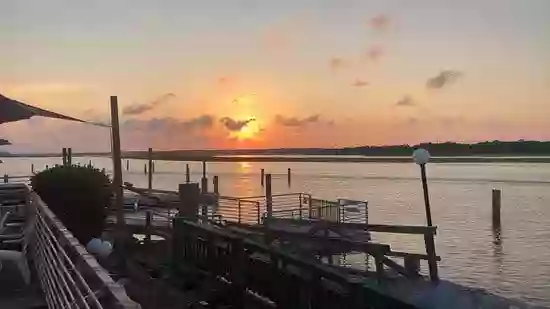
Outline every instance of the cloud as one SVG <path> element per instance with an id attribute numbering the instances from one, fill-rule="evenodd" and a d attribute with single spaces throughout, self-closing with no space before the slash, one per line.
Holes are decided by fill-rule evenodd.
<path id="1" fill-rule="evenodd" d="M 381 56 L 385 55 L 384 54 L 384 50 L 383 47 L 377 45 L 377 46 L 371 46 L 367 52 L 367 56 L 370 60 L 375 61 L 379 60 Z"/>
<path id="2" fill-rule="evenodd" d="M 302 127 L 306 126 L 310 124 L 317 123 L 320 121 L 320 115 L 316 114 L 317 115 L 312 115 L 304 118 L 290 117 L 286 117 L 282 115 L 276 115 L 275 118 L 275 122 L 283 126 L 292 127 Z"/>
<path id="3" fill-rule="evenodd" d="M 426 83 L 426 87 L 428 88 L 435 89 L 440 89 L 454 82 L 464 74 L 460 72 L 453 70 L 442 70 L 439 74 L 435 76 L 428 79 Z"/>
<path id="4" fill-rule="evenodd" d="M 139 115 L 149 111 L 169 101 L 170 99 L 175 97 L 175 94 L 171 93 L 166 93 L 153 101 L 148 103 L 131 105 L 124 108 L 122 114 L 125 115 Z"/>
<path id="5" fill-rule="evenodd" d="M 381 32 L 387 30 L 391 23 L 391 21 L 389 17 L 388 16 L 383 14 L 380 14 L 371 18 L 369 21 L 369 25 L 371 29 Z"/>
<path id="6" fill-rule="evenodd" d="M 224 117 L 220 119 L 220 122 L 224 125 L 227 130 L 232 131 L 239 131 L 243 128 L 247 126 L 250 122 L 252 122 L 256 120 L 255 118 L 251 118 L 246 120 L 238 120 L 228 117 Z"/>
<path id="7" fill-rule="evenodd" d="M 11 145 L 13 144 L 9 141 L 9 140 L 1 138 L 0 139 L 0 146 Z"/>
<path id="8" fill-rule="evenodd" d="M 128 130 L 145 131 L 169 133 L 186 133 L 192 131 L 200 131 L 211 128 L 214 123 L 214 117 L 206 114 L 194 118 L 181 120 L 169 117 L 163 118 L 154 118 L 146 120 L 134 119 L 129 119 L 123 123 L 123 128 Z"/>
<path id="9" fill-rule="evenodd" d="M 406 95 L 396 102 L 397 107 L 398 106 L 414 106 L 415 104 L 415 103 L 412 97 L 408 95 Z"/>
<path id="10" fill-rule="evenodd" d="M 364 87 L 369 85 L 370 84 L 366 81 L 359 79 L 357 79 L 352 85 L 352 86 L 357 87 Z"/>
<path id="11" fill-rule="evenodd" d="M 348 66 L 348 62 L 344 59 L 339 57 L 332 57 L 329 61 L 329 66 L 331 70 L 335 71 L 339 70 Z"/>

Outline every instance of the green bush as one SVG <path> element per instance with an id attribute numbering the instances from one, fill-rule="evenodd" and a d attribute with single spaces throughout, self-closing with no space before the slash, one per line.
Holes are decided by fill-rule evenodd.
<path id="1" fill-rule="evenodd" d="M 31 180 L 31 185 L 33 189 L 80 242 L 85 245 L 92 238 L 100 236 L 104 228 L 104 224 L 108 208 L 111 202 L 111 182 L 107 175 L 98 169 L 88 166 L 56 166 L 43 171 L 33 176 Z"/>

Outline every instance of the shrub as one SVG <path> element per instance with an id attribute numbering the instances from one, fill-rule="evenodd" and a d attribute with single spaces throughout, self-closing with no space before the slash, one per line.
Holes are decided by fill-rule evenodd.
<path id="1" fill-rule="evenodd" d="M 107 175 L 103 172 L 90 166 L 80 166 L 73 165 L 69 166 L 56 166 L 43 171 L 33 176 L 31 180 L 31 185 L 33 189 L 80 242 L 85 245 L 92 238 L 100 236 L 104 227 L 104 223 L 108 208 L 111 202 L 111 183 Z"/>

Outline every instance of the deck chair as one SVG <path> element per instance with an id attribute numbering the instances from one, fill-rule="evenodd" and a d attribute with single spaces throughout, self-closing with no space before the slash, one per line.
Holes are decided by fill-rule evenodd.
<path id="1" fill-rule="evenodd" d="M 27 261 L 27 255 L 28 243 L 27 239 L 34 230 L 34 222 L 29 218 L 24 226 L 20 231 L 7 233 L 6 232 L 10 230 L 9 219 L 12 213 L 8 210 L 0 220 L 0 244 L 16 244 L 20 245 L 21 250 L 14 250 L 2 249 L 0 245 L 0 265 L 4 262 L 9 261 L 16 264 L 26 285 L 31 284 L 31 276 L 29 267 Z M 0 271 L 0 277 L 2 274 Z"/>

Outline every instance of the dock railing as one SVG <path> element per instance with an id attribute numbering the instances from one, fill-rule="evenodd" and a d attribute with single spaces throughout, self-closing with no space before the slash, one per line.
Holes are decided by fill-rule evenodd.
<path id="1" fill-rule="evenodd" d="M 26 194 L 26 200 L 22 199 L 23 205 L 4 205 L 0 208 L 11 207 L 18 207 L 19 215 L 23 215 L 25 219 L 23 235 L 22 252 L 30 263 L 30 269 L 36 270 L 36 278 L 40 283 L 48 308 L 125 309 L 137 309 L 141 307 L 128 297 L 123 287 L 114 281 L 106 270 L 102 268 L 94 257 L 86 250 L 40 198 L 37 194 L 33 192 L 24 184 L 10 186 L 2 189 L 2 194 L 8 195 L 10 190 L 14 190 L 18 194 L 23 190 Z"/>
<path id="2" fill-rule="evenodd" d="M 177 267 L 183 264 L 195 267 L 224 283 L 230 286 L 233 305 L 237 308 L 243 308 L 250 304 L 257 308 L 311 308 L 315 309 L 336 308 L 348 308 L 352 309 L 367 308 L 417 308 L 385 294 L 374 288 L 364 285 L 360 279 L 354 279 L 314 260 L 308 260 L 296 255 L 238 235 L 215 226 L 195 223 L 179 217 L 175 221 L 173 244 L 173 266 Z"/>

